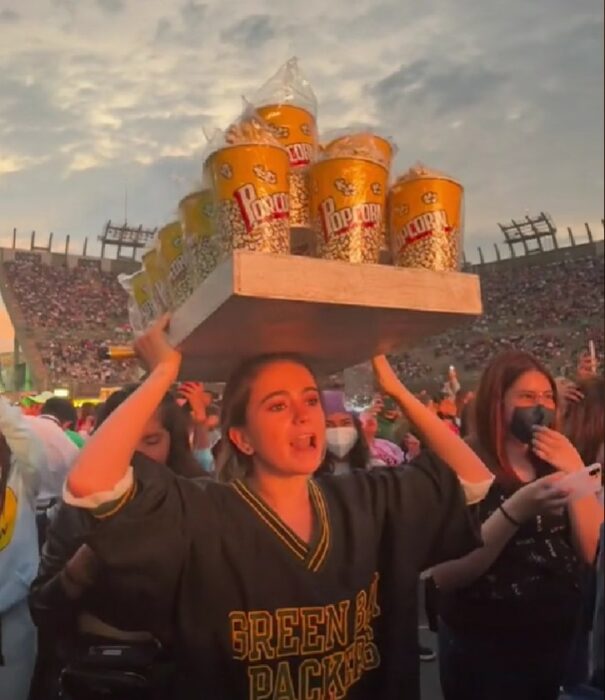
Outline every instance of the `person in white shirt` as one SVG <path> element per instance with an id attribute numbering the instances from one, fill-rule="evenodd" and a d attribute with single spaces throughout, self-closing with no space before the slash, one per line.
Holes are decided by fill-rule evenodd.
<path id="1" fill-rule="evenodd" d="M 46 464 L 40 476 L 40 487 L 37 501 L 38 507 L 47 506 L 51 502 L 61 498 L 63 487 L 66 477 L 79 453 L 78 449 L 75 445 L 66 435 L 57 418 L 49 415 L 42 415 L 37 417 L 25 416 L 29 428 L 42 442 L 46 456 Z"/>
<path id="2" fill-rule="evenodd" d="M 39 561 L 35 514 L 35 505 L 40 471 L 45 467 L 45 457 L 42 445 L 28 428 L 28 423 L 19 408 L 11 406 L 4 398 L 0 397 L 0 698 L 8 700 L 27 700 L 36 654 L 36 631 L 30 616 L 27 600 L 29 587 L 36 575 Z"/>
<path id="3" fill-rule="evenodd" d="M 40 482 L 36 505 L 39 544 L 40 548 L 44 545 L 46 529 L 51 508 L 61 501 L 63 488 L 67 476 L 79 453 L 78 449 L 65 433 L 58 419 L 54 416 L 43 414 L 37 417 L 25 416 L 25 420 L 29 429 L 39 440 L 42 444 L 45 456 L 44 464 L 40 471 Z"/>

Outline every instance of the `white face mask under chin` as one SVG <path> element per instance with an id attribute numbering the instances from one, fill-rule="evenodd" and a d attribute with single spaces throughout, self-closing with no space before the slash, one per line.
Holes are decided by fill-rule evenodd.
<path id="1" fill-rule="evenodd" d="M 342 426 L 344 427 L 327 428 L 326 433 L 327 450 L 339 459 L 345 458 L 357 442 L 358 436 L 356 428 L 352 426 Z"/>

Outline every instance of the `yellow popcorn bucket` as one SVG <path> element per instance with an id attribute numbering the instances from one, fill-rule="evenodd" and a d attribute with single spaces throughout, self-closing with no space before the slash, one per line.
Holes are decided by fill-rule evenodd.
<path id="1" fill-rule="evenodd" d="M 154 247 L 143 254 L 142 259 L 143 268 L 146 274 L 150 284 L 152 297 L 156 308 L 159 314 L 160 314 L 170 309 L 170 303 L 168 295 L 167 280 L 167 275 L 163 267 L 160 263 L 160 260 L 157 249 Z"/>
<path id="2" fill-rule="evenodd" d="M 220 149 L 207 158 L 205 169 L 211 179 L 213 198 L 213 221 L 220 246 L 220 258 L 224 257 L 236 248 L 267 253 L 288 254 L 290 250 L 289 187 L 289 160 L 287 151 L 279 146 L 264 144 L 231 145 Z"/>
<path id="3" fill-rule="evenodd" d="M 308 167 L 315 161 L 318 145 L 316 118 L 312 114 L 303 108 L 286 104 L 265 105 L 257 109 L 257 113 L 265 121 L 274 137 L 285 147 L 288 152 L 291 171 L 290 176 L 290 223 L 292 227 L 308 228 L 310 224 Z"/>
<path id="4" fill-rule="evenodd" d="M 319 257 L 332 260 L 340 260 L 353 263 L 378 263 L 383 237 L 388 172 L 383 166 L 373 161 L 359 158 L 333 158 L 318 162 L 311 168 L 311 216 L 316 235 L 317 251 Z"/>
<path id="5" fill-rule="evenodd" d="M 170 304 L 170 309 L 173 310 L 181 306 L 191 294 L 192 286 L 190 281 L 188 260 L 180 221 L 174 221 L 161 228 L 158 234 L 158 248 L 159 264 L 164 268 L 166 276 L 166 282 L 168 289 L 168 297 Z"/>
<path id="6" fill-rule="evenodd" d="M 190 278 L 193 288 L 197 287 L 215 268 L 218 263 L 218 247 L 214 239 L 213 216 L 213 194 L 210 188 L 189 194 L 179 202 L 179 214 L 185 247 L 188 253 L 188 259 L 190 270 Z"/>
<path id="7" fill-rule="evenodd" d="M 391 189 L 389 196 L 389 221 L 390 243 L 394 264 L 398 266 L 423 268 L 439 271 L 450 271 L 459 269 L 462 255 L 463 198 L 464 190 L 460 183 L 446 177 L 416 176 L 411 173 L 395 183 Z"/>
<path id="8" fill-rule="evenodd" d="M 145 270 L 140 270 L 131 277 L 130 281 L 132 298 L 139 315 L 143 328 L 147 327 L 156 317 L 157 313 L 152 293 L 151 285 Z"/>

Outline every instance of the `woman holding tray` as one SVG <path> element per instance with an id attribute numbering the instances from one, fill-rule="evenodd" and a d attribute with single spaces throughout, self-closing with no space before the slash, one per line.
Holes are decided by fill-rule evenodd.
<path id="1" fill-rule="evenodd" d="M 141 609 L 171 611 L 173 622 L 172 644 L 180 666 L 175 698 L 213 700 L 264 699 L 320 700 L 331 698 L 399 700 L 419 697 L 416 590 L 419 572 L 443 560 L 461 557 L 480 543 L 464 502 L 481 500 L 493 478 L 479 458 L 400 383 L 383 357 L 373 362 L 383 392 L 394 397 L 436 456 L 422 455 L 411 468 L 377 470 L 327 478 L 311 479 L 324 456 L 326 422 L 315 377 L 301 360 L 288 356 L 253 358 L 235 371 L 224 393 L 222 432 L 224 442 L 218 465 L 230 483 L 209 482 L 196 485 L 179 478 L 149 460 L 140 460 L 134 474 L 130 464 L 140 433 L 179 371 L 181 354 L 169 344 L 164 332 L 169 319 L 164 318 L 137 341 L 137 352 L 151 372 L 142 386 L 123 403 L 89 440 L 68 480 L 66 499 L 88 510 L 98 522 L 88 543 L 121 590 Z M 71 586 L 86 587 L 86 565 L 66 571 Z"/>

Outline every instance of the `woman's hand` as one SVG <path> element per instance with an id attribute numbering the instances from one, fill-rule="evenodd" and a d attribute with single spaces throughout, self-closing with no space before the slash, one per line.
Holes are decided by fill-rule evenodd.
<path id="1" fill-rule="evenodd" d="M 384 355 L 373 357 L 372 365 L 376 381 L 382 393 L 396 399 L 404 387 Z"/>
<path id="2" fill-rule="evenodd" d="M 560 414 L 564 416 L 570 403 L 579 403 L 585 398 L 583 393 L 579 389 L 575 383 L 565 378 L 561 377 L 556 379 L 557 391 L 558 393 Z"/>
<path id="3" fill-rule="evenodd" d="M 166 335 L 166 331 L 170 322 L 170 314 L 165 314 L 146 330 L 136 341 L 134 346 L 137 354 L 149 371 L 151 372 L 159 366 L 165 366 L 174 370 L 175 378 L 178 373 L 182 357 L 180 353 L 170 344 Z"/>
<path id="4" fill-rule="evenodd" d="M 84 591 L 92 585 L 97 577 L 100 569 L 100 563 L 97 557 L 91 548 L 87 545 L 83 544 L 65 565 L 61 573 L 61 578 L 62 584 L 68 596 L 74 599 L 80 597 Z"/>
<path id="5" fill-rule="evenodd" d="M 583 468 L 584 466 L 581 456 L 567 437 L 561 433 L 543 426 L 536 426 L 534 429 L 534 434 L 532 442 L 532 450 L 538 457 L 557 469 L 562 472 L 571 473 Z"/>
<path id="6" fill-rule="evenodd" d="M 191 408 L 191 414 L 194 422 L 201 426 L 206 426 L 208 422 L 208 418 L 206 409 L 211 403 L 211 396 L 204 391 L 204 384 L 197 382 L 185 382 L 179 386 L 178 392 L 179 396 L 186 400 L 189 404 Z"/>
<path id="7" fill-rule="evenodd" d="M 505 502 L 504 506 L 507 512 L 516 520 L 521 523 L 539 515 L 559 513 L 565 506 L 568 498 L 567 492 L 557 487 L 557 481 L 562 478 L 563 474 L 552 474 L 536 480 L 522 487 Z"/>
<path id="8" fill-rule="evenodd" d="M 576 372 L 577 379 L 589 379 L 594 377 L 598 374 L 599 364 L 598 359 L 592 357 L 589 351 L 585 351 L 579 356 Z"/>

